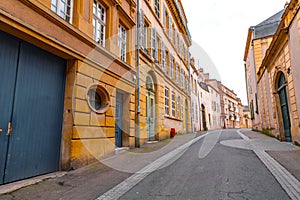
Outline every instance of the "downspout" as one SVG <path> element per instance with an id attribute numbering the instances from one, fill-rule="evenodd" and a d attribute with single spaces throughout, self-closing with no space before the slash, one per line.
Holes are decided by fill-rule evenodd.
<path id="1" fill-rule="evenodd" d="M 191 105 L 192 101 L 192 90 L 190 86 L 191 86 L 190 80 L 191 76 L 191 71 L 190 60 L 191 56 L 189 52 L 188 64 L 189 70 L 189 80 L 188 78 L 189 82 L 189 86 L 190 94 L 189 93 L 190 97 L 189 100 L 190 98 L 190 124 L 191 132 L 193 132 L 192 127 L 193 122 L 192 124 L 192 118 L 191 113 L 192 115 L 192 109 Z"/>
<path id="2" fill-rule="evenodd" d="M 139 36 L 140 24 L 140 0 L 137 0 L 137 29 L 136 33 L 137 51 L 137 132 L 136 143 L 136 147 L 140 148 L 140 110 L 141 112 L 140 105 L 140 40 Z"/>
<path id="3" fill-rule="evenodd" d="M 197 76 L 197 80 L 196 83 L 197 81 L 196 87 L 197 85 L 197 90 L 198 104 L 198 112 L 197 110 L 198 114 L 199 118 L 198 116 L 199 122 L 199 131 L 201 131 L 201 120 L 202 118 L 201 113 L 200 109 L 201 111 L 200 107 L 201 108 L 199 92 L 198 87 L 198 78 Z"/>
<path id="4" fill-rule="evenodd" d="M 246 67 L 247 69 L 246 64 L 245 62 L 244 64 L 245 78 L 246 84 L 247 98 L 247 102 L 249 107 L 250 105 L 249 97 L 248 90 L 248 85 L 247 72 Z"/>
<path id="5" fill-rule="evenodd" d="M 257 73 L 256 68 L 255 54 L 254 51 L 254 43 L 252 46 L 252 49 L 253 61 L 255 73 L 254 77 L 255 81 L 256 91 L 255 95 L 257 96 L 258 90 Z M 254 36 L 255 31 L 255 27 L 251 27 L 252 32 L 253 30 L 252 34 L 252 38 L 253 38 L 251 43 L 253 43 Z M 258 116 L 259 113 L 258 112 L 258 107 L 256 106 L 255 112 Z M 257 103 L 258 99 L 256 97 L 255 100 L 256 104 L 255 105 L 258 105 L 258 101 Z M 255 116 L 254 114 L 254 118 L 255 120 Z"/>

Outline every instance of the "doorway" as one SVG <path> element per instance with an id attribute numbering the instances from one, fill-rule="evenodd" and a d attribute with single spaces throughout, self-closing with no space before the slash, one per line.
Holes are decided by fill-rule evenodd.
<path id="1" fill-rule="evenodd" d="M 278 92 L 280 103 L 281 112 L 282 116 L 282 122 L 283 120 L 285 138 L 287 142 L 292 142 L 291 131 L 291 125 L 290 121 L 288 103 L 287 99 L 286 84 L 285 86 L 286 81 L 285 77 L 283 73 L 282 72 L 279 76 L 278 83 Z"/>
<path id="2" fill-rule="evenodd" d="M 146 79 L 146 87 L 147 91 L 146 100 L 146 114 L 147 132 L 147 136 L 149 141 L 153 141 L 156 139 L 155 136 L 155 94 L 154 83 L 152 78 L 149 74 Z"/>
<path id="3" fill-rule="evenodd" d="M 202 103 L 201 107 L 202 115 L 202 120 L 203 130 L 206 131 L 208 130 L 207 125 L 206 118 L 206 114 L 205 107 Z"/>
<path id="4" fill-rule="evenodd" d="M 32 45 L 0 31 L 0 112 L 1 116 L 0 121 L 0 129 L 2 129 L 2 133 L 0 133 L 0 184 L 6 183 L 59 170 L 60 152 L 62 125 L 64 102 L 64 94 L 66 62 L 62 59 Z"/>
<path id="5" fill-rule="evenodd" d="M 123 124 L 123 94 L 119 92 L 117 92 L 116 97 L 116 109 L 115 126 L 115 135 L 116 147 L 120 148 L 121 147 L 123 146 L 122 142 L 123 138 L 122 136 Z"/>

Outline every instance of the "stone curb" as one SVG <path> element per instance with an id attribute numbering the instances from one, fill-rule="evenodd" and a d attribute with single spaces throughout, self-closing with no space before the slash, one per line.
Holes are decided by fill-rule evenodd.
<path id="1" fill-rule="evenodd" d="M 265 151 L 261 150 L 253 150 L 254 152 L 263 163 L 277 180 L 282 187 L 286 192 L 292 200 L 299 200 L 300 198 L 300 182 L 287 170 L 268 154 Z M 238 134 L 245 140 L 249 140 L 249 138 L 243 134 L 238 129 Z"/>
<path id="2" fill-rule="evenodd" d="M 31 185 L 36 184 L 43 181 L 47 179 L 54 178 L 56 178 L 64 176 L 67 172 L 55 172 L 49 174 L 43 175 L 28 179 L 20 181 L 7 184 L 0 186 L 0 195 L 3 195 L 14 191 Z"/>

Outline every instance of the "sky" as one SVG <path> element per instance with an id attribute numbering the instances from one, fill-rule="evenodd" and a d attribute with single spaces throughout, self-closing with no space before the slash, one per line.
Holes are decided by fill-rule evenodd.
<path id="1" fill-rule="evenodd" d="M 256 25 L 275 14 L 284 8 L 286 0 L 205 0 L 181 0 L 188 20 L 188 26 L 192 37 L 193 43 L 191 50 L 192 56 L 194 56 L 196 66 L 199 64 L 206 71 L 210 73 L 211 78 L 220 79 L 224 85 L 233 90 L 241 99 L 243 104 L 247 106 L 247 98 L 243 57 L 244 57 L 245 46 L 249 27 Z"/>

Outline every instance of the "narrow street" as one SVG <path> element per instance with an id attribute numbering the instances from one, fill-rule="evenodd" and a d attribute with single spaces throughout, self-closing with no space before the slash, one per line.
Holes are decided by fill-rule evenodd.
<path id="1" fill-rule="evenodd" d="M 283 199 L 290 199 L 272 175 L 258 158 L 252 151 L 224 146 L 219 143 L 220 141 L 237 139 L 241 139 L 236 130 L 226 130 L 222 132 L 218 142 L 210 153 L 204 159 L 199 159 L 199 150 L 203 142 L 203 138 L 193 145 L 175 162 L 171 165 L 153 173 L 146 178 L 122 197 L 121 199 L 195 199 Z"/>
<path id="2" fill-rule="evenodd" d="M 0 200 L 15 200 L 56 199 L 65 200 L 72 199 L 109 200 L 120 199 L 124 200 L 141 199 L 176 199 L 180 200 L 219 199 L 234 199 L 269 200 L 278 199 L 282 200 L 289 199 L 300 199 L 299 172 L 292 170 L 298 167 L 296 163 L 290 162 L 292 168 L 285 162 L 278 163 L 269 155 L 277 154 L 277 159 L 283 156 L 290 160 L 298 160 L 297 156 L 292 157 L 286 156 L 286 152 L 299 152 L 299 148 L 287 143 L 283 143 L 259 133 L 246 129 L 240 130 L 228 129 L 211 131 L 194 134 L 177 135 L 174 139 L 151 144 L 142 148 L 126 151 L 81 169 L 67 172 L 64 176 L 47 179 L 42 179 L 41 182 L 0 195 Z M 283 169 L 281 165 L 290 171 L 293 175 Z"/>

